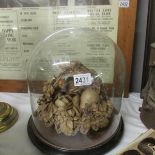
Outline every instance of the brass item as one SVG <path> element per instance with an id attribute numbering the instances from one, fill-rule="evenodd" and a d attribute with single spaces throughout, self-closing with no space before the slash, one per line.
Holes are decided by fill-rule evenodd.
<path id="1" fill-rule="evenodd" d="M 18 119 L 18 113 L 16 109 L 11 106 L 7 103 L 3 102 L 0 102 L 0 133 L 5 131 L 14 125 Z"/>

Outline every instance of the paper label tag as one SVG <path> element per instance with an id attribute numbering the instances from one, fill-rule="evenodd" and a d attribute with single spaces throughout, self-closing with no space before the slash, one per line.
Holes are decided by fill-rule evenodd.
<path id="1" fill-rule="evenodd" d="M 85 73 L 87 74 L 79 74 L 73 75 L 74 79 L 74 86 L 78 86 L 91 85 L 92 84 L 92 80 L 91 75 L 90 73 Z"/>
<path id="2" fill-rule="evenodd" d="M 70 64 L 70 58 L 71 57 L 67 56 L 61 55 L 63 56 L 52 56 L 54 57 L 53 60 L 53 65 L 56 66 L 61 65 L 65 65 Z"/>
<path id="3" fill-rule="evenodd" d="M 124 8 L 128 8 L 129 6 L 129 0 L 119 0 L 119 7 Z"/>

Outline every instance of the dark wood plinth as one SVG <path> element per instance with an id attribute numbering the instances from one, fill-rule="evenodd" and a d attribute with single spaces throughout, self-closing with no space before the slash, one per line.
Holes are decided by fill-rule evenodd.
<path id="1" fill-rule="evenodd" d="M 67 149 L 69 150 L 62 148 L 58 147 L 58 148 L 51 146 L 54 144 L 49 144 L 49 142 L 45 139 L 40 134 L 36 128 L 33 121 L 32 116 L 31 116 L 28 122 L 28 124 L 27 128 L 28 134 L 32 142 L 38 149 L 44 153 L 48 154 L 49 155 L 80 155 L 99 155 L 103 154 L 108 151 L 114 148 L 119 142 L 122 136 L 123 132 L 124 126 L 122 118 L 121 119 L 118 127 L 114 135 L 110 135 L 112 136 L 108 139 L 108 141 L 101 143 L 101 144 L 94 147 L 82 150 L 75 150 Z M 74 141 L 73 142 L 74 144 Z"/>

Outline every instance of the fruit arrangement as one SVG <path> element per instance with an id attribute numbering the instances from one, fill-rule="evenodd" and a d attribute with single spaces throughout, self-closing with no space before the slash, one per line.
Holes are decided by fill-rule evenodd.
<path id="1" fill-rule="evenodd" d="M 62 133 L 67 136 L 74 136 L 79 132 L 83 134 L 87 134 L 91 130 L 97 131 L 102 128 L 104 128 L 108 126 L 111 120 L 113 112 L 113 107 L 111 102 L 107 95 L 106 90 L 102 82 L 101 78 L 97 75 L 96 71 L 88 68 L 79 62 L 71 62 L 69 66 L 61 66 L 61 71 L 59 75 L 55 76 L 50 80 L 46 82 L 43 87 L 43 94 L 38 100 L 37 115 L 38 119 L 44 123 L 46 127 L 54 127 L 58 134 Z M 85 74 L 90 72 L 92 79 L 92 81 L 90 85 L 75 86 L 73 76 L 80 74 Z"/>

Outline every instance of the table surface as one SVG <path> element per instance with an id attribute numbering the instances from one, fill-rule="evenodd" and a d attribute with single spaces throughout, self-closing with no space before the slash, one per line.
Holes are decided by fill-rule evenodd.
<path id="1" fill-rule="evenodd" d="M 0 133 L 0 155 L 43 155 L 31 142 L 28 136 L 27 131 L 27 126 L 28 120 L 31 114 L 31 108 L 28 94 L 14 93 L 0 93 L 0 102 L 6 102 L 8 103 L 17 109 L 19 114 L 19 118 L 17 122 L 13 127 L 2 133 Z M 107 153 L 105 154 L 108 155 L 115 155 L 117 151 L 118 151 L 126 146 L 142 133 L 148 130 L 145 126 L 144 126 L 139 117 L 139 107 L 141 107 L 142 103 L 142 99 L 140 99 L 139 95 L 141 94 L 137 93 L 130 93 L 129 98 L 124 98 L 123 101 L 121 109 L 121 114 L 123 118 L 124 122 L 124 132 L 122 137 L 121 140 L 117 146 Z"/>

